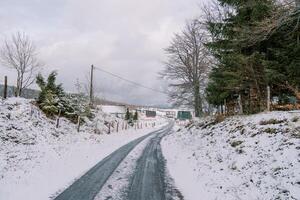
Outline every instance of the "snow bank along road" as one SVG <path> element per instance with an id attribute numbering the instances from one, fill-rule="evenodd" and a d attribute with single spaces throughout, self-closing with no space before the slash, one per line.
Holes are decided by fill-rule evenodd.
<path id="1" fill-rule="evenodd" d="M 93 200 L 102 188 L 105 183 L 128 154 L 142 141 L 151 135 L 155 135 L 150 140 L 138 161 L 133 177 L 129 184 L 130 185 L 128 193 L 125 198 L 132 200 L 156 200 L 165 199 L 164 183 L 163 160 L 160 148 L 160 141 L 162 137 L 170 132 L 174 124 L 170 123 L 168 125 L 159 130 L 139 138 L 123 146 L 102 160 L 64 191 L 55 198 L 55 200 Z"/>

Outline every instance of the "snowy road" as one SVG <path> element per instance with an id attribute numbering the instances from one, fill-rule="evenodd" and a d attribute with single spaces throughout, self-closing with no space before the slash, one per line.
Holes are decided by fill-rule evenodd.
<path id="1" fill-rule="evenodd" d="M 136 170 L 130 184 L 130 188 L 128 192 L 128 200 L 162 200 L 166 199 L 165 189 L 165 185 L 164 160 L 161 150 L 160 143 L 162 137 L 169 133 L 167 131 L 159 134 L 155 137 L 151 138 L 144 151 L 142 155 L 138 160 Z"/>
<path id="2" fill-rule="evenodd" d="M 123 146 L 102 160 L 68 188 L 56 197 L 55 200 L 93 200 L 118 167 L 128 155 L 135 147 L 149 136 L 153 136 L 147 144 L 140 158 L 138 159 L 137 164 L 128 188 L 127 195 L 123 195 L 125 199 L 136 200 L 141 200 L 145 199 L 149 200 L 154 199 L 156 200 L 165 199 L 164 174 L 164 167 L 162 154 L 160 148 L 160 141 L 163 136 L 169 133 L 173 125 L 169 124 L 161 129 L 139 138 Z"/>

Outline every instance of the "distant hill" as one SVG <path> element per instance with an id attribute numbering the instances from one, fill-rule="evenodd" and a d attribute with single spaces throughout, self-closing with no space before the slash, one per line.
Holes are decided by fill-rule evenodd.
<path id="1" fill-rule="evenodd" d="M 39 90 L 29 89 L 24 89 L 21 96 L 27 99 L 36 99 L 38 96 L 40 91 Z M 8 86 L 7 96 L 10 97 L 11 97 L 15 96 L 15 92 L 16 88 L 15 86 Z M 4 85 L 0 84 L 0 96 L 3 97 L 4 91 Z"/>
<path id="2" fill-rule="evenodd" d="M 133 105 L 125 103 L 112 101 L 98 98 L 95 98 L 95 104 L 98 105 L 125 105 L 129 107 L 138 107 L 135 105 Z M 31 89 L 24 89 L 22 93 L 21 97 L 23 97 L 27 99 L 37 99 L 40 91 L 39 90 Z M 8 97 L 12 97 L 15 96 L 15 92 L 16 88 L 15 86 L 8 86 L 8 90 L 7 95 Z M 4 85 L 2 84 L 0 84 L 0 97 L 3 97 L 4 89 Z"/>
<path id="3" fill-rule="evenodd" d="M 98 105 L 111 105 L 122 106 L 124 105 L 130 108 L 134 109 L 138 107 L 147 107 L 152 108 L 150 107 L 165 108 L 170 108 L 170 107 L 155 105 L 157 106 L 151 105 L 153 106 L 138 105 L 128 104 L 130 103 L 119 102 L 103 99 L 96 97 L 95 100 L 95 104 Z M 39 90 L 31 89 L 24 89 L 21 96 L 27 99 L 37 99 L 40 91 Z M 16 88 L 15 86 L 8 86 L 8 92 L 7 96 L 10 97 L 16 96 L 15 95 L 14 90 L 15 92 Z M 4 84 L 0 84 L 0 97 L 3 97 Z"/>

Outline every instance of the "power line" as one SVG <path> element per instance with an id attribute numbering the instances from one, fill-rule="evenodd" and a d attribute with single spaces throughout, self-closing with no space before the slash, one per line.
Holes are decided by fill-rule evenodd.
<path id="1" fill-rule="evenodd" d="M 110 75 L 117 78 L 130 83 L 137 86 L 147 89 L 151 90 L 155 92 L 163 94 L 168 95 L 168 93 L 152 88 L 141 84 L 127 79 L 122 77 L 121 76 L 105 70 L 98 67 L 94 67 L 94 69 L 101 71 Z"/>

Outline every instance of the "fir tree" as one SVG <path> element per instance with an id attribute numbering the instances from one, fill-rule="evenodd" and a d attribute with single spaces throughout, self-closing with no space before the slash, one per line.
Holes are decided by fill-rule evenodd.
<path id="1" fill-rule="evenodd" d="M 247 1 L 237 0 L 218 0 L 220 6 L 233 9 L 228 9 L 222 22 L 207 21 L 209 31 L 213 37 L 213 40 L 207 44 L 213 54 L 218 61 L 218 63 L 215 67 L 210 76 L 210 81 L 207 90 L 208 99 L 211 104 L 218 105 L 223 105 L 226 100 L 228 110 L 234 110 L 235 101 L 237 101 L 238 96 L 242 96 L 243 110 L 249 113 L 258 112 L 264 110 L 266 106 L 266 90 L 267 84 L 264 61 L 265 56 L 262 52 L 265 47 L 260 45 L 252 44 L 251 33 L 255 24 L 260 22 L 269 17 L 274 7 L 274 2 L 269 0 L 251 0 Z"/>
<path id="2" fill-rule="evenodd" d="M 48 116 L 52 116 L 58 113 L 60 101 L 59 98 L 61 96 L 61 92 L 62 92 L 61 86 L 56 86 L 55 82 L 57 73 L 55 72 L 51 72 L 53 73 L 50 73 L 46 82 L 44 78 L 41 74 L 38 74 L 36 80 L 37 85 L 40 87 L 41 91 L 38 98 L 37 102 L 39 106 Z"/>
<path id="3" fill-rule="evenodd" d="M 134 119 L 135 121 L 138 120 L 138 112 L 136 110 L 133 117 L 133 121 Z"/>
<path id="4" fill-rule="evenodd" d="M 127 108 L 125 116 L 125 120 L 129 121 L 131 118 L 131 113 L 130 113 L 128 108 Z"/>

